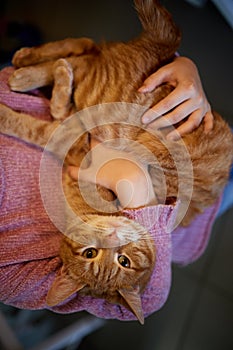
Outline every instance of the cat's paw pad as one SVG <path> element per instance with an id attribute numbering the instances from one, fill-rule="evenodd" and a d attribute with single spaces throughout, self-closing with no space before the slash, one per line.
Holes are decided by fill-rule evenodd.
<path id="1" fill-rule="evenodd" d="M 65 85 L 66 86 L 70 86 L 73 82 L 73 71 L 71 66 L 69 62 L 65 59 L 60 59 L 56 61 L 53 67 L 54 81 Z"/>
<path id="2" fill-rule="evenodd" d="M 32 63 L 33 53 L 31 48 L 23 47 L 25 48 L 22 48 L 15 53 L 13 58 L 12 60 L 12 64 L 17 67 L 22 67 L 28 65 Z"/>

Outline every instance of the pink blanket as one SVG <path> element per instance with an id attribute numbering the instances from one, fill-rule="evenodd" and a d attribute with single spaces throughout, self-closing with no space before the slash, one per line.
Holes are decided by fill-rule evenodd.
<path id="1" fill-rule="evenodd" d="M 45 301 L 47 293 L 51 285 L 55 275 L 59 271 L 61 264 L 58 252 L 62 235 L 54 226 L 48 217 L 42 203 L 39 188 L 39 166 L 42 153 L 40 149 L 29 145 L 17 139 L 0 134 L 0 242 L 1 246 L 0 259 L 0 301 L 20 308 L 35 309 L 48 308 Z M 182 264 L 186 264 L 197 259 L 204 250 L 207 244 L 218 206 L 217 202 L 216 205 L 208 209 L 204 214 L 199 216 L 189 228 L 183 229 L 176 229 L 171 235 L 165 232 L 164 227 L 168 220 L 174 220 L 176 209 L 171 206 L 157 206 L 137 211 L 125 211 L 126 215 L 147 226 L 148 220 L 154 221 L 151 232 L 154 238 L 157 249 L 157 259 L 156 266 L 149 284 L 142 297 L 143 310 L 146 316 L 159 309 L 167 299 L 171 282 L 171 260 Z M 49 102 L 45 97 L 36 95 L 16 93 L 10 91 L 6 81 L 13 70 L 12 66 L 0 71 L 0 102 L 5 104 L 17 110 L 32 114 L 36 117 L 46 119 L 50 118 L 49 109 Z M 68 313 L 85 310 L 100 317 L 125 320 L 136 319 L 133 315 L 123 307 L 110 304 L 104 300 L 80 296 L 75 294 L 62 304 L 49 309 L 57 312 Z"/>

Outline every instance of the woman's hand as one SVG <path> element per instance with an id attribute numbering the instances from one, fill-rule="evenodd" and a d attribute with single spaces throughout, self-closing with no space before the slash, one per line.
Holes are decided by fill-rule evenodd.
<path id="1" fill-rule="evenodd" d="M 213 127 L 213 116 L 211 109 L 204 92 L 196 65 L 189 59 L 185 57 L 176 57 L 173 62 L 164 66 L 145 80 L 142 87 L 138 90 L 141 92 L 151 92 L 163 83 L 169 83 L 174 86 L 174 90 L 166 97 L 150 109 L 143 115 L 142 120 L 143 124 L 149 124 L 150 127 L 157 129 L 161 128 L 170 124 L 176 124 L 188 116 L 188 119 L 174 131 L 170 132 L 167 136 L 168 139 L 175 140 L 179 137 L 196 129 L 204 118 L 204 129 L 207 134 Z"/>
<path id="2" fill-rule="evenodd" d="M 135 208 L 152 204 L 156 204 L 156 200 L 150 176 L 146 168 L 125 152 L 119 151 L 106 147 L 102 144 L 99 144 L 95 142 L 95 144 L 92 148 L 92 155 L 91 153 L 92 160 L 90 165 L 88 168 L 84 169 L 73 166 L 68 167 L 68 171 L 71 177 L 75 180 L 81 180 L 92 183 L 96 183 L 113 191 L 117 197 L 120 203 L 123 208 Z"/>

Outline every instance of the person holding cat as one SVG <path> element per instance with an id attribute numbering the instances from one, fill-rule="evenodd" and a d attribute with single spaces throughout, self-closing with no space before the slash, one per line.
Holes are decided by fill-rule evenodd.
<path id="1" fill-rule="evenodd" d="M 227 180 L 231 159 L 230 148 L 233 142 L 229 128 L 220 116 L 215 115 L 215 123 L 195 66 L 189 59 L 175 56 L 180 42 L 180 32 L 168 13 L 157 1 L 134 0 L 143 28 L 143 34 L 131 43 L 113 43 L 98 45 L 88 38 L 70 39 L 46 44 L 36 48 L 24 48 L 15 54 L 12 61 L 16 69 L 9 67 L 0 72 L 1 132 L 7 135 L 0 135 L 0 241 L 2 249 L 0 259 L 0 300 L 4 303 L 27 309 L 38 309 L 47 308 L 58 313 L 67 313 L 85 310 L 99 317 L 124 320 L 137 319 L 142 323 L 147 316 L 161 308 L 167 300 L 171 285 L 171 263 L 187 264 L 196 260 L 205 250 L 221 200 L 220 195 Z M 107 105 L 120 101 L 150 108 L 142 118 L 142 122 L 149 128 L 155 129 L 184 120 L 177 128 L 179 134 L 169 133 L 166 138 L 174 140 L 188 133 L 184 139 L 190 152 L 184 162 L 184 152 L 179 151 L 181 142 L 165 142 L 172 146 L 172 154 L 160 139 L 143 132 L 136 136 L 135 128 L 128 127 L 125 133 L 120 134 L 124 126 L 114 124 L 102 129 L 96 126 L 97 122 L 91 119 L 95 128 L 87 135 L 83 118 L 70 118 L 62 124 L 63 119 L 71 114 L 72 107 L 81 113 L 88 107 Z M 162 188 L 162 177 L 156 162 L 152 162 L 145 156 L 145 164 L 120 157 L 117 151 L 98 144 L 95 138 L 112 132 L 151 147 L 153 155 L 161 159 L 160 167 L 166 171 L 166 183 L 168 190 L 162 200 L 156 192 Z M 113 198 L 112 191 L 117 195 L 122 208 L 114 199 L 114 205 L 108 201 L 106 207 L 113 205 L 116 212 L 106 213 L 90 205 L 82 195 L 80 183 L 76 183 L 67 173 L 66 166 L 72 164 L 80 164 L 80 157 L 87 154 L 87 142 L 94 156 L 86 169 L 81 172 L 86 182 L 96 182 L 112 190 L 103 192 Z M 66 149 L 65 142 L 71 138 L 65 132 L 74 132 L 77 141 L 80 129 L 85 140 L 74 144 L 65 160 L 65 167 L 52 156 L 51 164 L 46 163 L 42 173 L 40 163 L 45 153 L 34 145 L 44 148 L 55 129 L 64 130 L 63 125 L 67 128 L 51 151 L 58 155 Z M 26 92 L 46 85 L 53 85 L 51 100 Z M 182 203 L 189 210 L 186 223 L 173 228 Z M 63 224 L 62 229 L 48 214 L 41 188 L 46 188 L 47 198 L 57 220 Z M 180 156 L 184 181 L 180 181 L 175 152 Z M 108 151 L 110 162 L 101 167 L 96 159 L 104 158 Z M 74 214 L 70 221 L 69 205 L 63 206 L 64 192 Z M 179 182 L 184 185 L 182 201 L 176 200 L 179 195 Z M 144 78 L 168 62 L 172 62 L 157 71 L 140 86 Z M 77 179 L 77 167 L 69 168 L 71 177 Z M 73 150 L 79 160 L 67 161 Z M 192 203 L 187 200 L 187 187 L 192 191 Z M 191 158 L 195 176 L 186 165 Z M 78 120 L 74 128 L 67 125 L 69 120 Z M 116 120 L 117 114 L 102 114 L 110 119 Z M 124 118 L 129 126 L 131 114 L 125 113 Z M 63 199 L 58 192 L 59 184 L 62 191 Z M 136 155 L 142 160 L 141 149 Z M 151 178 L 159 181 L 152 186 Z M 211 164 L 205 170 L 206 160 Z M 89 191 L 87 196 L 92 196 L 94 191 Z M 53 174 L 61 176 L 54 179 Z"/>
<path id="2" fill-rule="evenodd" d="M 2 168 L 0 180 L 1 184 L 1 209 L 0 220 L 1 230 L 8 232 L 6 236 L 1 233 L 3 250 L 1 254 L 0 271 L 0 300 L 5 303 L 24 308 L 38 309 L 46 307 L 45 297 L 48 291 L 48 284 L 53 278 L 56 269 L 59 264 L 59 260 L 56 256 L 60 242 L 58 232 L 47 218 L 40 199 L 37 179 L 40 157 L 40 151 L 30 147 L 19 141 L 0 135 L 1 145 L 0 149 Z M 193 111 L 199 108 L 202 118 L 206 118 L 206 113 L 210 112 L 208 103 L 200 82 L 200 78 L 196 69 L 194 69 L 190 60 L 179 57 L 171 64 L 162 69 L 161 76 L 172 76 L 172 81 L 177 81 L 177 99 L 173 96 L 170 101 L 175 99 L 177 108 L 183 108 L 180 102 L 185 94 L 189 102 L 188 109 L 184 106 L 183 112 L 188 124 Z M 49 115 L 49 105 L 46 98 L 11 92 L 7 83 L 9 76 L 12 72 L 12 68 L 6 68 L 0 72 L 1 80 L 0 101 L 23 112 L 39 115 Z M 70 304 L 52 308 L 55 312 L 72 312 L 89 308 L 84 299 Z M 102 317 L 127 319 L 128 316 L 121 316 L 110 309 L 101 313 L 98 306 L 94 303 L 91 309 L 92 312 Z M 12 257 L 12 244 L 19 244 L 18 234 L 21 234 L 24 242 L 31 240 L 28 246 L 24 244 L 24 248 L 17 249 L 17 256 Z M 24 186 L 19 197 L 13 196 L 13 203 L 5 202 L 3 195 L 6 191 L 11 194 L 16 193 L 18 188 Z M 194 92 L 187 94 L 185 85 L 187 81 L 194 87 Z M 191 120 L 187 127 L 190 131 L 198 125 Z M 136 169 L 137 174 L 145 180 L 146 171 L 141 173 L 141 169 Z M 40 232 L 49 232 L 45 242 L 40 237 Z M 17 218 L 20 214 L 21 221 L 12 226 L 12 218 Z M 158 84 L 152 75 L 149 81 L 152 86 Z M 77 176 L 77 169 L 73 168 L 70 173 L 73 177 Z M 20 166 L 8 168 L 9 160 L 13 164 L 20 164 Z M 131 202 L 130 207 L 147 204 Z M 135 210 L 126 211 L 126 215 L 135 215 Z M 149 202 L 156 201 L 149 189 L 150 196 Z M 207 125 L 211 125 L 212 116 L 209 116 Z M 136 172 L 134 164 L 131 172 Z M 197 107 L 196 97 L 200 103 Z M 28 231 L 23 225 L 28 225 Z M 30 163 L 30 172 L 27 170 Z M 36 231 L 36 236 L 31 233 Z M 215 215 L 211 219 L 213 223 Z M 203 219 L 200 223 L 203 227 Z M 34 237 L 38 237 L 36 243 Z M 10 202 L 10 197 L 6 200 Z M 11 230 L 13 235 L 11 240 Z M 138 199 L 134 197 L 133 201 Z"/>

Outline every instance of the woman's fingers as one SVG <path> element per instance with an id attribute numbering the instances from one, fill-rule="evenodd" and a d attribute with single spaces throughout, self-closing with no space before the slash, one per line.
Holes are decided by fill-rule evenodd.
<path id="1" fill-rule="evenodd" d="M 169 115 L 171 124 L 174 124 L 187 116 L 187 114 L 190 110 L 190 106 L 185 106 L 184 103 L 188 100 L 189 96 L 187 93 L 182 93 L 183 89 L 179 87 L 175 88 L 171 93 L 158 103 L 147 111 L 144 114 L 142 118 L 142 122 L 146 124 L 150 123 L 163 116 L 167 114 L 167 118 Z M 178 109 L 174 109 L 178 107 L 180 108 Z M 179 112 L 183 112 L 180 115 Z"/>
<path id="2" fill-rule="evenodd" d="M 203 120 L 205 133 L 211 131 L 213 127 L 213 122 L 214 118 L 209 104 L 203 89 L 198 71 L 195 65 L 191 60 L 184 57 L 177 57 L 173 62 L 163 67 L 146 79 L 143 85 L 139 90 L 141 92 L 151 92 L 158 86 L 164 83 L 168 83 L 174 86 L 174 90 L 167 96 L 155 105 L 150 108 L 142 117 L 142 122 L 152 128 L 158 129 L 170 125 L 174 125 L 184 120 L 183 124 L 177 128 L 179 135 L 175 131 L 170 133 L 168 137 L 176 139 L 181 136 L 191 132 L 200 125 Z"/>
<path id="3" fill-rule="evenodd" d="M 154 90 L 159 86 L 165 82 L 169 82 L 172 83 L 172 79 L 171 74 L 169 67 L 169 65 L 168 65 L 161 68 L 154 73 L 149 76 L 143 83 L 143 85 L 137 90 L 140 92 L 144 93 L 148 92 L 152 92 Z"/>

